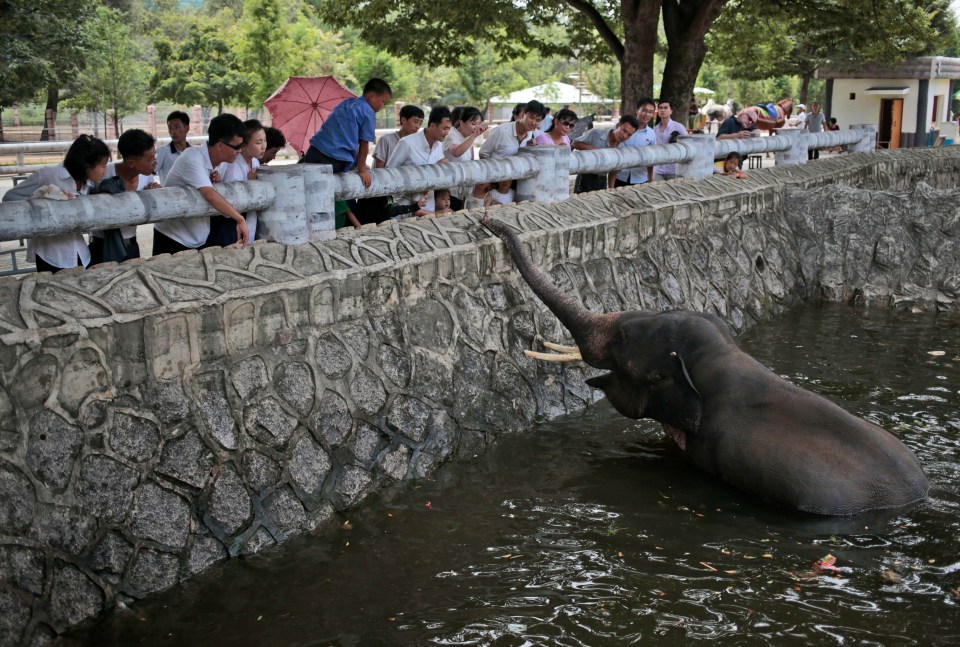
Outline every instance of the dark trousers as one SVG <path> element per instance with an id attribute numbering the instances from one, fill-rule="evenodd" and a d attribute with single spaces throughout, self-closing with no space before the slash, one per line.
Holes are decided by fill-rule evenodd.
<path id="1" fill-rule="evenodd" d="M 154 238 L 153 242 L 152 255 L 156 256 L 160 254 L 174 254 L 178 252 L 185 251 L 193 248 L 188 247 L 154 229 Z"/>
<path id="2" fill-rule="evenodd" d="M 68 268 L 61 268 L 53 265 L 43 260 L 38 254 L 35 258 L 35 264 L 37 273 L 44 272 L 48 272 L 55 273 Z M 82 262 L 78 254 L 77 261 L 77 266 L 83 267 Z"/>
<path id="3" fill-rule="evenodd" d="M 818 149 L 809 149 L 808 152 L 808 160 L 820 159 L 819 158 L 820 150 Z"/>
<path id="4" fill-rule="evenodd" d="M 93 266 L 104 262 L 104 239 L 95 236 L 91 236 L 88 245 L 91 257 L 89 265 Z M 129 239 L 124 239 L 124 244 L 126 251 L 126 256 L 123 260 L 130 260 L 141 256 L 138 242 L 135 236 Z"/>
<path id="5" fill-rule="evenodd" d="M 328 164 L 333 166 L 333 172 L 340 173 L 350 170 L 354 165 L 354 161 L 344 162 L 346 161 L 331 158 L 311 145 L 305 155 L 300 161 L 300 163 L 305 163 Z"/>
<path id="6" fill-rule="evenodd" d="M 203 247 L 226 247 L 238 242 L 237 227 L 237 222 L 222 215 L 210 216 L 210 233 L 206 242 Z"/>

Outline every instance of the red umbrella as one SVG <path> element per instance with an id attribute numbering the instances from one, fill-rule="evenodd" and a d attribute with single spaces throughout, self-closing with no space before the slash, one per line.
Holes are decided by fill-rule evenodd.
<path id="1" fill-rule="evenodd" d="M 310 139 L 320 128 L 326 118 L 342 100 L 356 96 L 331 76 L 318 77 L 289 77 L 264 103 L 272 116 L 272 125 L 282 131 L 289 144 L 301 155 L 307 151 Z"/>

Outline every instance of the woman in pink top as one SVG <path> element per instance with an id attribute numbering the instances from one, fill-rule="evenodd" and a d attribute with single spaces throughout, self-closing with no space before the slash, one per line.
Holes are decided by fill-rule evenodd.
<path id="1" fill-rule="evenodd" d="M 537 136 L 535 140 L 535 144 L 540 145 L 564 145 L 570 148 L 571 144 L 569 134 L 572 130 L 578 118 L 576 113 L 569 109 L 564 108 L 559 110 L 547 131 Z"/>

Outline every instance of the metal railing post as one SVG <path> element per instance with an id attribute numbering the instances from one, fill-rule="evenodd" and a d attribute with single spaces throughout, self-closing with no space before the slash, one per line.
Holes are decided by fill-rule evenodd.
<path id="1" fill-rule="evenodd" d="M 791 146 L 785 150 L 775 152 L 775 163 L 777 166 L 784 165 L 793 165 L 802 164 L 807 161 L 808 146 L 806 136 L 807 132 L 796 128 L 782 128 L 775 129 L 776 137 L 785 137 Z"/>
<path id="2" fill-rule="evenodd" d="M 685 161 L 677 163 L 677 176 L 682 178 L 699 179 L 710 177 L 713 173 L 713 167 L 715 155 L 716 136 L 703 134 L 701 135 L 692 135 L 680 136 L 677 143 L 685 145 L 690 152 L 689 158 Z"/>
<path id="3" fill-rule="evenodd" d="M 848 145 L 848 152 L 853 153 L 870 152 L 876 150 L 877 144 L 877 127 L 872 124 L 857 124 L 849 126 L 851 130 L 861 131 L 862 137 L 858 143 Z"/>
<path id="4" fill-rule="evenodd" d="M 547 146 L 539 145 L 522 148 L 518 151 L 520 155 L 534 156 L 538 164 L 538 173 L 532 177 L 518 180 L 516 194 L 517 202 L 529 201 L 540 202 L 549 202 L 565 200 L 569 197 L 569 183 L 571 151 L 565 146 Z"/>

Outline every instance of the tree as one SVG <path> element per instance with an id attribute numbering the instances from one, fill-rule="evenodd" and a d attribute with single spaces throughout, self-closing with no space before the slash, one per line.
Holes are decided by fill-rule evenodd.
<path id="1" fill-rule="evenodd" d="M 571 58 L 575 49 L 588 61 L 616 60 L 620 67 L 621 95 L 624 105 L 633 105 L 639 97 L 652 95 L 654 78 L 654 55 L 658 47 L 658 27 L 662 9 L 668 49 L 662 94 L 676 101 L 687 102 L 706 50 L 702 39 L 728 0 L 545 0 L 539 3 L 518 3 L 513 0 L 488 0 L 480 11 L 470 3 L 444 3 L 442 11 L 428 0 L 326 0 L 320 6 L 320 13 L 335 26 L 356 26 L 364 39 L 397 54 L 405 54 L 419 62 L 432 62 L 458 66 L 465 58 L 477 54 L 477 42 L 495 42 L 502 60 L 519 57 L 530 47 L 545 55 L 561 54 Z M 565 38 L 558 39 L 548 27 L 563 26 Z"/>
<path id="2" fill-rule="evenodd" d="M 293 40 L 289 37 L 289 10 L 281 0 L 246 0 L 241 21 L 241 34 L 239 42 L 239 62 L 249 73 L 253 84 L 252 99 L 255 104 L 260 104 L 270 96 L 291 74 L 296 53 Z"/>
<path id="3" fill-rule="evenodd" d="M 189 26 L 187 39 L 175 49 L 168 41 L 160 40 L 155 43 L 158 59 L 157 68 L 151 83 L 155 100 L 168 100 L 182 104 L 217 105 L 219 115 L 227 102 L 236 101 L 248 104 L 254 87 L 250 77 L 243 69 L 236 54 L 236 47 L 229 30 L 208 20 L 199 17 Z"/>
<path id="4" fill-rule="evenodd" d="M 0 107 L 34 98 L 42 89 L 46 89 L 47 107 L 55 116 L 58 106 L 61 86 L 83 69 L 90 44 L 89 31 L 83 27 L 87 19 L 93 12 L 95 0 L 6 0 L 0 4 L 0 22 L 3 26 L 3 50 L 0 54 Z M 45 124 L 40 140 L 46 140 L 50 137 Z"/>
<path id="5" fill-rule="evenodd" d="M 796 75 L 801 78 L 800 101 L 806 103 L 810 82 L 817 67 L 845 61 L 861 61 L 895 63 L 906 57 L 935 53 L 955 41 L 956 33 L 948 0 L 934 0 L 930 4 L 907 0 L 893 0 L 877 4 L 869 0 L 796 0 L 788 4 L 756 0 L 731 0 L 729 11 L 725 12 L 707 40 L 715 60 L 724 65 L 735 78 L 762 79 L 782 74 Z"/>
<path id="6" fill-rule="evenodd" d="M 124 117 L 140 107 L 146 89 L 149 76 L 148 66 L 138 59 L 139 51 L 131 36 L 131 31 L 120 11 L 100 5 L 88 26 L 92 33 L 94 46 L 90 54 L 92 62 L 78 77 L 76 98 L 72 101 L 79 106 L 103 114 L 105 133 L 107 129 L 107 115 L 112 112 L 114 127 L 114 136 L 119 137 Z"/>

